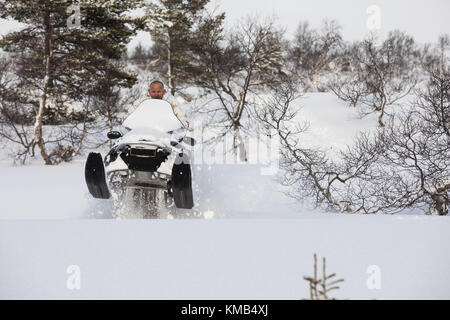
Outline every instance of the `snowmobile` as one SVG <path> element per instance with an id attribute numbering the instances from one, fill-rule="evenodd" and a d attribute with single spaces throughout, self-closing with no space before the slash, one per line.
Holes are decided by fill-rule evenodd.
<path id="1" fill-rule="evenodd" d="M 92 152 L 88 156 L 85 166 L 85 179 L 90 194 L 96 199 L 113 199 L 115 209 L 119 211 L 141 211 L 144 217 L 158 217 L 162 210 L 172 213 L 176 208 L 191 209 L 194 205 L 192 187 L 192 177 L 190 161 L 192 148 L 195 143 L 194 139 L 187 135 L 187 130 L 173 112 L 172 106 L 164 100 L 148 99 L 139 105 L 135 111 L 124 120 L 121 131 L 112 131 L 107 134 L 108 138 L 114 140 L 112 147 L 106 156 L 102 158 L 101 154 Z"/>

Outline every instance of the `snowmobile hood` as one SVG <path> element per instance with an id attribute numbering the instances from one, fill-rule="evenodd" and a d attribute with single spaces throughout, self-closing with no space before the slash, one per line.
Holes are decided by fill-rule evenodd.
<path id="1" fill-rule="evenodd" d="M 142 102 L 132 114 L 125 119 L 122 125 L 126 128 L 132 130 L 136 129 L 147 128 L 162 132 L 171 132 L 184 127 L 180 120 L 176 116 L 171 105 L 167 101 L 155 99 L 147 99 Z"/>

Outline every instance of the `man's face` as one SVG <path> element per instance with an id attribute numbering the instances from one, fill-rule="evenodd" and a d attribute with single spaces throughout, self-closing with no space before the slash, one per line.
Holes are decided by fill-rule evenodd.
<path id="1" fill-rule="evenodd" d="M 157 83 L 155 83 L 151 85 L 149 89 L 149 93 L 152 99 L 162 99 L 166 92 L 166 91 L 161 84 Z"/>

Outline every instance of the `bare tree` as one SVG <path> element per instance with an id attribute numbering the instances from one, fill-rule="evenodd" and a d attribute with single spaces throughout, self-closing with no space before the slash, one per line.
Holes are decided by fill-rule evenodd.
<path id="1" fill-rule="evenodd" d="M 353 75 L 341 77 L 330 89 L 341 99 L 347 102 L 352 106 L 358 105 L 362 107 L 360 110 L 363 115 L 375 112 L 378 112 L 378 123 L 380 127 L 384 126 L 383 118 L 386 113 L 386 107 L 391 106 L 395 104 L 412 92 L 418 81 L 418 64 L 420 53 L 412 37 L 398 31 L 389 32 L 389 35 L 387 39 L 378 45 L 375 37 L 371 36 L 360 43 L 355 45 L 352 51 L 352 71 Z"/>
<path id="2" fill-rule="evenodd" d="M 205 20 L 195 41 L 198 45 L 195 50 L 197 67 L 203 70 L 202 74 L 194 81 L 196 85 L 214 94 L 217 103 L 208 105 L 204 112 L 211 116 L 209 123 L 219 129 L 218 137 L 223 137 L 229 132 L 233 132 L 234 140 L 233 150 L 239 149 L 239 156 L 241 161 L 247 161 L 247 152 L 241 132 L 249 118 L 248 110 L 250 105 L 250 93 L 259 93 L 274 85 L 283 65 L 281 37 L 281 31 L 277 30 L 272 21 L 261 22 L 253 18 L 248 18 L 236 29 L 227 34 L 223 32 L 221 22 L 213 19 Z"/>
<path id="3" fill-rule="evenodd" d="M 399 169 L 408 171 L 408 175 L 400 179 L 406 187 L 402 190 L 405 196 L 396 207 L 405 207 L 424 204 L 430 208 L 426 212 L 442 215 L 448 214 L 450 182 L 450 135 L 449 131 L 450 121 L 450 70 L 448 69 L 442 73 L 438 70 L 432 71 L 427 90 L 419 93 L 419 97 L 412 112 L 406 115 L 399 116 L 397 127 L 389 127 L 383 135 L 386 145 L 386 152 L 383 156 L 388 164 L 394 165 Z"/>
<path id="4" fill-rule="evenodd" d="M 450 48 L 450 38 L 449 34 L 444 34 L 446 35 L 442 35 L 438 38 L 439 54 L 440 61 L 439 62 L 439 70 L 442 71 L 446 69 L 448 64 L 448 59 L 447 52 Z"/>
<path id="5" fill-rule="evenodd" d="M 281 144 L 281 155 L 280 166 L 284 172 L 282 184 L 293 188 L 289 195 L 299 200 L 312 197 L 317 205 L 324 205 L 341 211 L 352 212 L 351 203 L 346 202 L 341 199 L 336 186 L 345 183 L 359 175 L 373 159 L 369 157 L 361 157 L 354 165 L 356 169 L 342 167 L 334 164 L 325 151 L 306 147 L 302 144 L 304 134 L 308 129 L 308 123 L 300 122 L 297 116 L 299 109 L 291 103 L 299 96 L 296 82 L 291 78 L 286 78 L 264 103 L 264 108 L 255 111 L 256 116 L 265 127 L 279 136 Z"/>
<path id="6" fill-rule="evenodd" d="M 316 204 L 334 210 L 356 213 L 395 213 L 408 208 L 425 208 L 425 212 L 443 215 L 448 213 L 450 178 L 450 143 L 448 131 L 449 125 L 449 71 L 442 74 L 437 71 L 432 73 L 427 92 L 419 92 L 416 105 L 389 118 L 387 125 L 374 134 L 360 133 L 353 143 L 345 150 L 340 151 L 338 155 L 332 156 L 317 148 L 307 148 L 301 145 L 308 125 L 301 123 L 297 116 L 297 107 L 292 105 L 297 96 L 295 83 L 288 79 L 274 91 L 270 98 L 265 99 L 265 107 L 256 112 L 258 119 L 281 138 L 281 160 L 280 165 L 284 172 L 282 183 L 291 187 L 290 195 L 300 201 L 311 197 Z"/>
<path id="7" fill-rule="evenodd" d="M 330 84 L 329 87 L 335 94 L 338 98 L 348 103 L 351 107 L 356 108 L 360 100 L 366 93 L 366 88 L 363 81 L 358 74 L 349 74 L 343 75 L 337 75 L 338 79 Z"/>
<path id="8" fill-rule="evenodd" d="M 393 213 L 409 208 L 420 208 L 426 213 L 432 213 L 442 215 L 448 214 L 450 179 L 450 138 L 449 134 L 450 116 L 450 74 L 449 70 L 442 73 L 436 69 L 431 74 L 427 89 L 418 93 L 416 103 L 409 109 L 390 117 L 388 125 L 380 130 L 376 136 L 370 139 L 361 135 L 351 149 L 341 155 L 344 163 L 348 164 L 355 159 L 373 154 L 373 161 L 363 174 L 348 183 L 343 196 L 344 201 L 352 203 L 354 212 L 374 213 L 378 212 Z"/>
<path id="9" fill-rule="evenodd" d="M 378 212 L 393 213 L 409 208 L 420 208 L 426 213 L 442 215 L 448 214 L 450 179 L 450 138 L 449 133 L 450 115 L 450 74 L 448 70 L 442 73 L 437 70 L 431 73 L 430 79 L 427 90 L 419 92 L 415 105 L 409 110 L 398 112 L 395 116 L 391 116 L 388 124 L 384 128 L 380 129 L 378 135 L 372 139 L 370 143 L 378 147 L 369 149 L 362 144 L 363 140 L 360 136 L 351 152 L 347 151 L 342 157 L 345 163 L 349 163 L 351 159 L 357 158 L 372 153 L 376 159 L 366 171 L 366 179 L 360 176 L 349 184 L 344 195 L 348 202 L 353 203 L 355 212 L 374 213 Z"/>
<path id="10" fill-rule="evenodd" d="M 360 64 L 355 64 L 360 49 L 358 44 L 343 44 L 342 47 L 344 48 L 336 59 L 333 70 L 332 69 L 329 75 L 330 79 L 327 84 L 327 87 L 340 99 L 348 103 L 351 107 L 356 108 L 360 99 L 365 95 L 368 94 L 363 72 L 357 69 L 355 66 Z"/>
<path id="11" fill-rule="evenodd" d="M 442 71 L 446 69 L 449 63 L 449 59 L 448 52 L 450 48 L 450 37 L 448 34 L 444 34 L 438 37 L 437 44 L 425 44 L 421 50 L 421 55 L 420 59 L 423 66 L 424 70 L 438 70 Z"/>
<path id="12" fill-rule="evenodd" d="M 301 122 L 297 115 L 299 108 L 293 104 L 299 95 L 297 92 L 298 88 L 294 79 L 287 76 L 277 89 L 265 101 L 263 108 L 255 112 L 260 122 L 265 124 L 266 128 L 273 131 L 280 137 L 281 151 L 280 167 L 282 171 L 282 184 L 291 188 L 288 195 L 300 201 L 311 199 L 318 206 L 337 211 L 353 213 L 359 212 L 374 213 L 366 208 L 373 208 L 377 201 L 377 197 L 370 197 L 374 191 L 365 188 L 364 184 L 373 181 L 379 181 L 384 178 L 382 172 L 378 172 L 377 167 L 379 156 L 383 148 L 383 144 L 366 133 L 362 133 L 352 146 L 345 152 L 340 153 L 336 160 L 320 148 L 305 147 L 302 143 L 305 139 L 305 134 L 308 129 L 307 123 Z"/>
<path id="13" fill-rule="evenodd" d="M 310 28 L 309 24 L 306 22 L 300 24 L 293 40 L 288 47 L 287 54 L 287 60 L 292 63 L 295 71 L 303 83 L 305 92 L 312 87 L 319 91 L 320 80 L 319 76 L 330 69 L 330 65 L 337 59 L 339 50 L 342 43 L 341 28 L 335 20 L 330 21 L 325 21 L 319 31 Z"/>

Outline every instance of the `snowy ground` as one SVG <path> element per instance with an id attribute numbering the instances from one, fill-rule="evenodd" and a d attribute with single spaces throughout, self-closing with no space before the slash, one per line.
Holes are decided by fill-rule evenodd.
<path id="1" fill-rule="evenodd" d="M 308 288 L 303 276 L 312 276 L 312 256 L 314 252 L 327 258 L 327 269 L 346 280 L 333 296 L 344 299 L 448 299 L 450 278 L 448 272 L 449 258 L 448 231 L 450 224 L 447 218 L 371 216 L 331 216 L 304 214 L 298 219 L 165 220 L 154 221 L 126 220 L 5 220 L 0 223 L 0 298 L 116 299 L 299 299 L 308 297 Z M 66 283 L 68 276 L 66 270 L 69 265 L 78 265 L 81 271 L 81 290 L 67 290 Z M 365 284 L 370 275 L 366 273 L 369 265 L 379 265 L 381 272 L 381 290 L 369 290 Z"/>
<path id="2" fill-rule="evenodd" d="M 93 299 L 300 299 L 308 297 L 308 287 L 302 276 L 312 276 L 312 253 L 327 257 L 327 270 L 346 280 L 332 296 L 343 299 L 418 299 L 450 299 L 450 276 L 447 271 L 450 260 L 450 218 L 407 214 L 371 216 L 323 213 L 294 202 L 283 194 L 274 177 L 260 175 L 260 165 L 201 165 L 195 167 L 194 172 L 198 205 L 193 212 L 184 212 L 183 219 L 165 220 L 111 220 L 111 203 L 90 198 L 84 183 L 84 158 L 71 163 L 50 168 L 34 162 L 26 166 L 12 166 L 5 154 L 0 154 L 0 299 L 28 298 Z M 358 131 L 375 128 L 374 118 L 357 119 L 357 114 L 329 94 L 312 94 L 298 101 L 304 107 L 300 115 L 311 123 L 310 141 L 327 149 L 344 147 Z M 70 275 L 66 272 L 69 265 L 80 266 L 80 290 L 68 290 L 66 283 Z M 373 264 L 379 267 L 381 289 L 368 289 L 367 281 L 374 278 L 366 272 Z"/>

